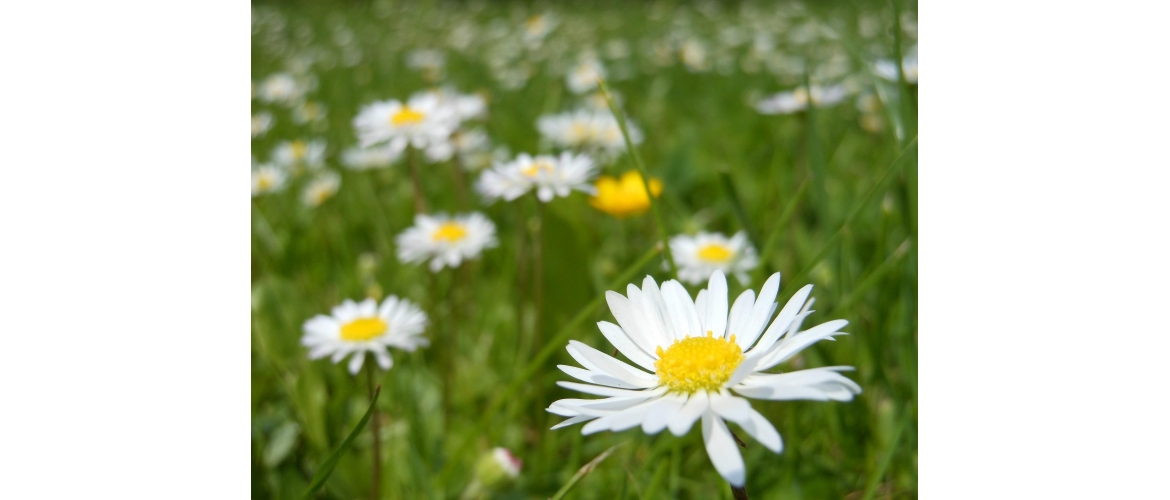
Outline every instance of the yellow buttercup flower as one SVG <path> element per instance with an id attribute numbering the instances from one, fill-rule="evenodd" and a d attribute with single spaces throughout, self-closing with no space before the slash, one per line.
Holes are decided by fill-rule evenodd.
<path id="1" fill-rule="evenodd" d="M 619 218 L 645 213 L 650 207 L 650 199 L 646 192 L 642 177 L 639 172 L 631 170 L 626 172 L 618 179 L 608 176 L 602 176 L 596 181 L 597 195 L 590 200 L 591 205 L 604 212 Z M 651 178 L 649 184 L 651 194 L 657 198 L 661 194 L 663 187 L 662 183 L 659 179 Z"/>

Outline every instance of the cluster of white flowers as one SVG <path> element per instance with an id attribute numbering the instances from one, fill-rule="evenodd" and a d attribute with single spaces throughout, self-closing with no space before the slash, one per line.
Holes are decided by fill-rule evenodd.
<path id="1" fill-rule="evenodd" d="M 361 148 L 385 147 L 389 154 L 397 156 L 410 147 L 420 150 L 429 162 L 442 162 L 452 159 L 456 154 L 476 152 L 484 145 L 460 140 L 465 133 L 460 127 L 467 121 L 485 118 L 487 111 L 486 101 L 482 96 L 474 94 L 461 94 L 448 88 L 417 92 L 404 103 L 394 99 L 372 103 L 364 107 L 355 118 L 353 122 Z M 486 139 L 485 135 L 476 139 Z"/>
<path id="2" fill-rule="evenodd" d="M 512 201 L 529 192 L 534 191 L 541 202 L 548 202 L 557 197 L 568 197 L 573 189 L 595 195 L 596 189 L 590 182 L 596 174 L 596 165 L 588 155 L 563 152 L 559 156 L 545 155 L 532 156 L 522 152 L 515 160 L 499 164 L 483 172 L 477 185 L 479 192 L 488 200 L 502 199 Z"/>
<path id="3" fill-rule="evenodd" d="M 617 120 L 608 109 L 580 109 L 573 111 L 540 117 L 537 122 L 537 128 L 541 134 L 555 146 L 589 153 L 600 159 L 608 160 L 618 157 L 625 149 L 625 143 Z M 632 143 L 637 144 L 642 141 L 642 134 L 639 128 L 632 123 L 626 122 Z"/>

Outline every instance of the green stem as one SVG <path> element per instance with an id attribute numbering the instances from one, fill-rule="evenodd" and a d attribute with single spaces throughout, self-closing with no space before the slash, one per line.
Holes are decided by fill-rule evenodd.
<path id="1" fill-rule="evenodd" d="M 428 212 L 417 164 L 416 152 L 413 147 L 408 146 L 407 151 L 409 168 L 412 182 L 415 209 L 416 213 L 426 213 Z"/>
<path id="2" fill-rule="evenodd" d="M 658 205 L 653 196 L 648 196 L 651 192 L 650 185 L 650 178 L 645 166 L 630 137 L 624 113 L 619 110 L 615 101 L 610 93 L 604 80 L 598 79 L 599 87 L 617 121 L 625 143 L 641 175 L 644 188 L 650 201 L 650 206 L 656 221 L 663 251 L 671 271 L 672 277 L 677 278 L 678 272 L 669 244 L 669 235 Z"/>
<path id="3" fill-rule="evenodd" d="M 368 393 L 371 404 L 372 412 L 370 420 L 370 426 L 373 438 L 372 455 L 373 453 L 371 484 L 371 500 L 379 500 L 380 496 L 380 474 L 381 470 L 380 433 L 380 428 L 378 411 L 376 405 L 376 394 L 375 371 L 377 368 L 376 360 L 372 354 L 367 354 L 366 367 L 368 389 Z"/>

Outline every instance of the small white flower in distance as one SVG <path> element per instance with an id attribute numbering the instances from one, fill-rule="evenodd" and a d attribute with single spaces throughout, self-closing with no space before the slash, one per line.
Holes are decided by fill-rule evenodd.
<path id="1" fill-rule="evenodd" d="M 437 143 L 445 143 L 459 124 L 459 119 L 454 109 L 442 103 L 438 95 L 431 93 L 420 93 L 412 97 L 405 103 L 395 100 L 377 102 L 364 106 L 353 121 L 361 148 L 387 144 L 394 152 L 402 152 L 408 145 L 418 149 L 423 150 Z"/>
<path id="2" fill-rule="evenodd" d="M 255 197 L 259 195 L 275 192 L 283 189 L 287 180 L 287 173 L 281 168 L 271 165 L 255 165 L 252 169 L 252 196 Z"/>
<path id="3" fill-rule="evenodd" d="M 617 120 L 609 110 L 591 109 L 586 108 L 554 115 L 541 116 L 537 122 L 537 130 L 556 146 L 591 153 L 607 159 L 614 159 L 624 151 L 626 147 Z M 631 140 L 635 145 L 642 141 L 642 133 L 634 123 L 626 121 Z"/>
<path id="4" fill-rule="evenodd" d="M 918 74 L 917 61 L 918 57 L 917 50 L 917 45 L 914 45 L 907 53 L 904 57 L 902 63 L 902 67 L 905 78 L 908 83 L 917 84 L 917 78 Z M 891 81 L 898 81 L 897 67 L 894 61 L 887 59 L 881 59 L 876 62 L 874 66 L 874 72 L 881 78 Z"/>
<path id="5" fill-rule="evenodd" d="M 429 269 L 436 273 L 444 267 L 458 268 L 464 260 L 476 258 L 486 248 L 496 247 L 495 225 L 481 213 L 475 212 L 455 216 L 416 214 L 413 225 L 397 236 L 395 241 L 398 247 L 398 257 L 401 261 L 409 263 L 420 263 L 429 260 Z"/>
<path id="6" fill-rule="evenodd" d="M 281 142 L 277 145 L 272 154 L 272 161 L 284 167 L 291 169 L 297 169 L 305 167 L 312 169 L 317 169 L 323 166 L 325 162 L 326 141 L 319 139 L 308 142 L 301 140 Z"/>
<path id="7" fill-rule="evenodd" d="M 251 127 L 251 132 L 253 139 L 262 136 L 271 129 L 274 121 L 272 114 L 266 111 L 260 111 L 252 116 Z"/>
<path id="8" fill-rule="evenodd" d="M 789 91 L 778 93 L 757 102 L 755 106 L 758 112 L 769 115 L 776 114 L 790 114 L 807 109 L 810 102 L 817 107 L 825 107 L 837 104 L 844 100 L 848 95 L 848 89 L 843 85 L 823 86 L 813 85 L 808 89 L 802 87 Z"/>
<path id="9" fill-rule="evenodd" d="M 749 242 L 745 233 L 741 231 L 730 238 L 720 233 L 701 232 L 693 236 L 685 235 L 676 235 L 669 240 L 670 248 L 677 266 L 679 279 L 689 284 L 696 285 L 708 280 L 716 271 L 734 275 L 745 285 L 748 281 L 748 272 L 756 268 L 758 261 L 756 251 Z"/>
<path id="10" fill-rule="evenodd" d="M 385 168 L 397 161 L 401 156 L 400 152 L 395 152 L 385 145 L 380 147 L 362 148 L 353 147 L 348 149 L 343 152 L 341 160 L 342 165 L 347 168 L 353 170 L 365 170 Z"/>
<path id="11" fill-rule="evenodd" d="M 597 88 L 599 80 L 605 78 L 605 70 L 599 61 L 590 54 L 581 58 L 579 62 L 569 72 L 566 78 L 566 82 L 568 87 L 573 93 L 580 94 L 591 90 Z"/>
<path id="12" fill-rule="evenodd" d="M 771 423 L 752 407 L 747 399 L 784 400 L 848 401 L 861 392 L 859 385 L 839 373 L 852 367 L 834 366 L 779 373 L 765 373 L 814 343 L 840 334 L 847 321 L 833 320 L 802 331 L 802 323 L 812 311 L 811 284 L 797 291 L 768 325 L 778 307 L 779 273 L 772 275 L 761 288 L 758 299 L 753 290 L 745 290 L 728 309 L 728 288 L 723 272 L 716 272 L 694 301 L 678 281 L 665 281 L 661 287 L 648 275 L 641 286 L 628 285 L 626 297 L 610 290 L 605 296 L 617 323 L 598 322 L 602 335 L 636 367 L 580 342 L 570 341 L 567 351 L 582 367 L 559 365 L 560 370 L 585 383 L 557 382 L 563 388 L 599 396 L 605 399 L 562 399 L 551 404 L 547 411 L 568 418 L 553 429 L 588 421 L 581 431 L 586 435 L 606 430 L 617 432 L 636 427 L 651 435 L 668 428 L 675 436 L 685 435 L 700 419 L 705 449 L 717 472 L 736 488 L 745 484 L 745 465 L 725 421 L 731 421 L 774 453 L 782 451 L 782 439 Z"/>
<path id="13" fill-rule="evenodd" d="M 539 200 L 546 203 L 557 197 L 567 197 L 574 190 L 596 195 L 596 189 L 590 182 L 596 174 L 596 165 L 588 155 L 564 152 L 559 156 L 544 155 L 532 156 L 522 152 L 514 161 L 498 165 L 482 174 L 476 188 L 489 200 L 502 198 L 511 201 L 535 189 Z"/>
<path id="14" fill-rule="evenodd" d="M 278 73 L 270 76 L 263 81 L 257 90 L 256 97 L 263 102 L 291 105 L 300 101 L 308 91 L 309 86 L 301 83 L 291 75 L 286 73 Z"/>
<path id="15" fill-rule="evenodd" d="M 302 195 L 302 200 L 305 205 L 312 208 L 318 207 L 327 200 L 337 193 L 340 183 L 340 176 L 333 172 L 326 170 L 316 176 L 306 187 Z"/>
<path id="16" fill-rule="evenodd" d="M 302 344 L 310 348 L 309 359 L 317 359 L 329 356 L 335 364 L 352 354 L 347 367 L 351 374 L 357 374 L 361 368 L 367 353 L 372 353 L 381 369 L 390 369 L 393 363 L 388 351 L 390 347 L 414 352 L 419 346 L 429 346 L 429 341 L 421 335 L 427 324 L 427 318 L 421 309 L 411 301 L 390 295 L 379 306 L 374 299 L 367 299 L 359 303 L 347 300 L 332 309 L 331 315 L 318 315 L 304 322 Z"/>

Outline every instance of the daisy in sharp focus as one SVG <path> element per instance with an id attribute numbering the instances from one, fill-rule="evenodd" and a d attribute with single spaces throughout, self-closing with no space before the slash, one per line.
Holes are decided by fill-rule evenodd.
<path id="1" fill-rule="evenodd" d="M 423 151 L 434 144 L 446 142 L 459 123 L 458 115 L 454 109 L 444 104 L 438 95 L 431 93 L 421 93 L 413 96 L 405 103 L 395 100 L 380 101 L 364 106 L 353 121 L 361 147 L 387 144 L 394 152 L 402 152 L 408 145 Z"/>
<path id="2" fill-rule="evenodd" d="M 596 196 L 590 199 L 590 204 L 601 211 L 619 218 L 645 213 L 650 207 L 651 201 L 640 173 L 635 170 L 624 172 L 620 179 L 604 175 L 599 177 L 595 185 L 597 192 Z M 650 194 L 657 198 L 663 190 L 662 182 L 658 179 L 652 177 L 649 181 Z"/>
<path id="3" fill-rule="evenodd" d="M 748 273 L 758 265 L 758 258 L 745 233 L 741 231 L 729 238 L 722 234 L 701 232 L 693 236 L 679 235 L 673 237 L 668 241 L 677 266 L 679 279 L 689 284 L 696 285 L 705 281 L 717 271 L 735 275 L 742 284 L 748 283 Z"/>
<path id="4" fill-rule="evenodd" d="M 481 213 L 473 213 L 451 216 L 440 214 L 434 215 L 416 214 L 413 225 L 395 238 L 398 249 L 398 257 L 402 262 L 415 263 L 429 261 L 429 269 L 436 273 L 444 267 L 456 268 L 460 266 L 463 260 L 476 258 L 486 248 L 496 247 L 495 225 Z"/>
<path id="5" fill-rule="evenodd" d="M 594 186 L 589 183 L 596 173 L 596 165 L 588 155 L 564 152 L 559 156 L 544 155 L 532 156 L 522 152 L 514 161 L 497 165 L 491 169 L 484 171 L 477 184 L 477 188 L 483 196 L 490 200 L 502 198 L 510 202 L 534 189 L 539 200 L 546 203 L 557 197 L 567 197 L 574 189 L 592 195 L 596 193 Z"/>
<path id="6" fill-rule="evenodd" d="M 372 354 L 380 367 L 386 371 L 394 365 L 387 348 L 396 348 L 412 352 L 420 346 L 429 346 L 429 340 L 421 336 L 427 324 L 427 317 L 419 307 L 410 301 L 390 295 L 379 306 L 374 299 L 367 299 L 359 303 L 347 300 L 332 309 L 331 315 L 318 315 L 304 322 L 302 344 L 310 348 L 309 359 L 317 359 L 329 356 L 335 364 L 352 354 L 348 364 L 349 373 L 356 375 L 361 368 L 367 353 Z"/>
<path id="7" fill-rule="evenodd" d="M 778 93 L 757 102 L 755 106 L 758 112 L 769 115 L 778 114 L 790 114 L 806 110 L 810 102 L 817 107 L 824 107 L 838 104 L 847 97 L 848 91 L 844 85 L 827 86 L 812 85 L 809 89 L 802 87 L 790 91 Z"/>
<path id="8" fill-rule="evenodd" d="M 736 488 L 745 485 L 745 464 L 725 421 L 731 421 L 774 453 L 783 448 L 780 434 L 746 399 L 848 401 L 862 390 L 856 383 L 838 373 L 852 367 L 824 367 L 781 373 L 764 373 L 815 342 L 844 334 L 838 330 L 849 323 L 844 320 L 833 320 L 802 331 L 802 323 L 811 312 L 810 284 L 797 291 L 768 325 L 778 307 L 779 273 L 773 274 L 762 286 L 758 299 L 752 290 L 744 291 L 728 309 L 727 282 L 722 272 L 716 272 L 694 301 L 678 281 L 665 281 L 661 287 L 648 275 L 641 286 L 628 285 L 626 297 L 610 290 L 605 297 L 618 324 L 598 322 L 601 333 L 636 367 L 580 342 L 570 341 L 567 351 L 583 368 L 560 365 L 561 371 L 586 383 L 558 382 L 559 386 L 605 399 L 562 399 L 551 404 L 547 411 L 568 418 L 553 429 L 588 421 L 581 431 L 585 435 L 607 430 L 616 432 L 640 426 L 647 435 L 668 429 L 676 436 L 683 436 L 699 420 L 707 454 L 720 475 Z"/>

